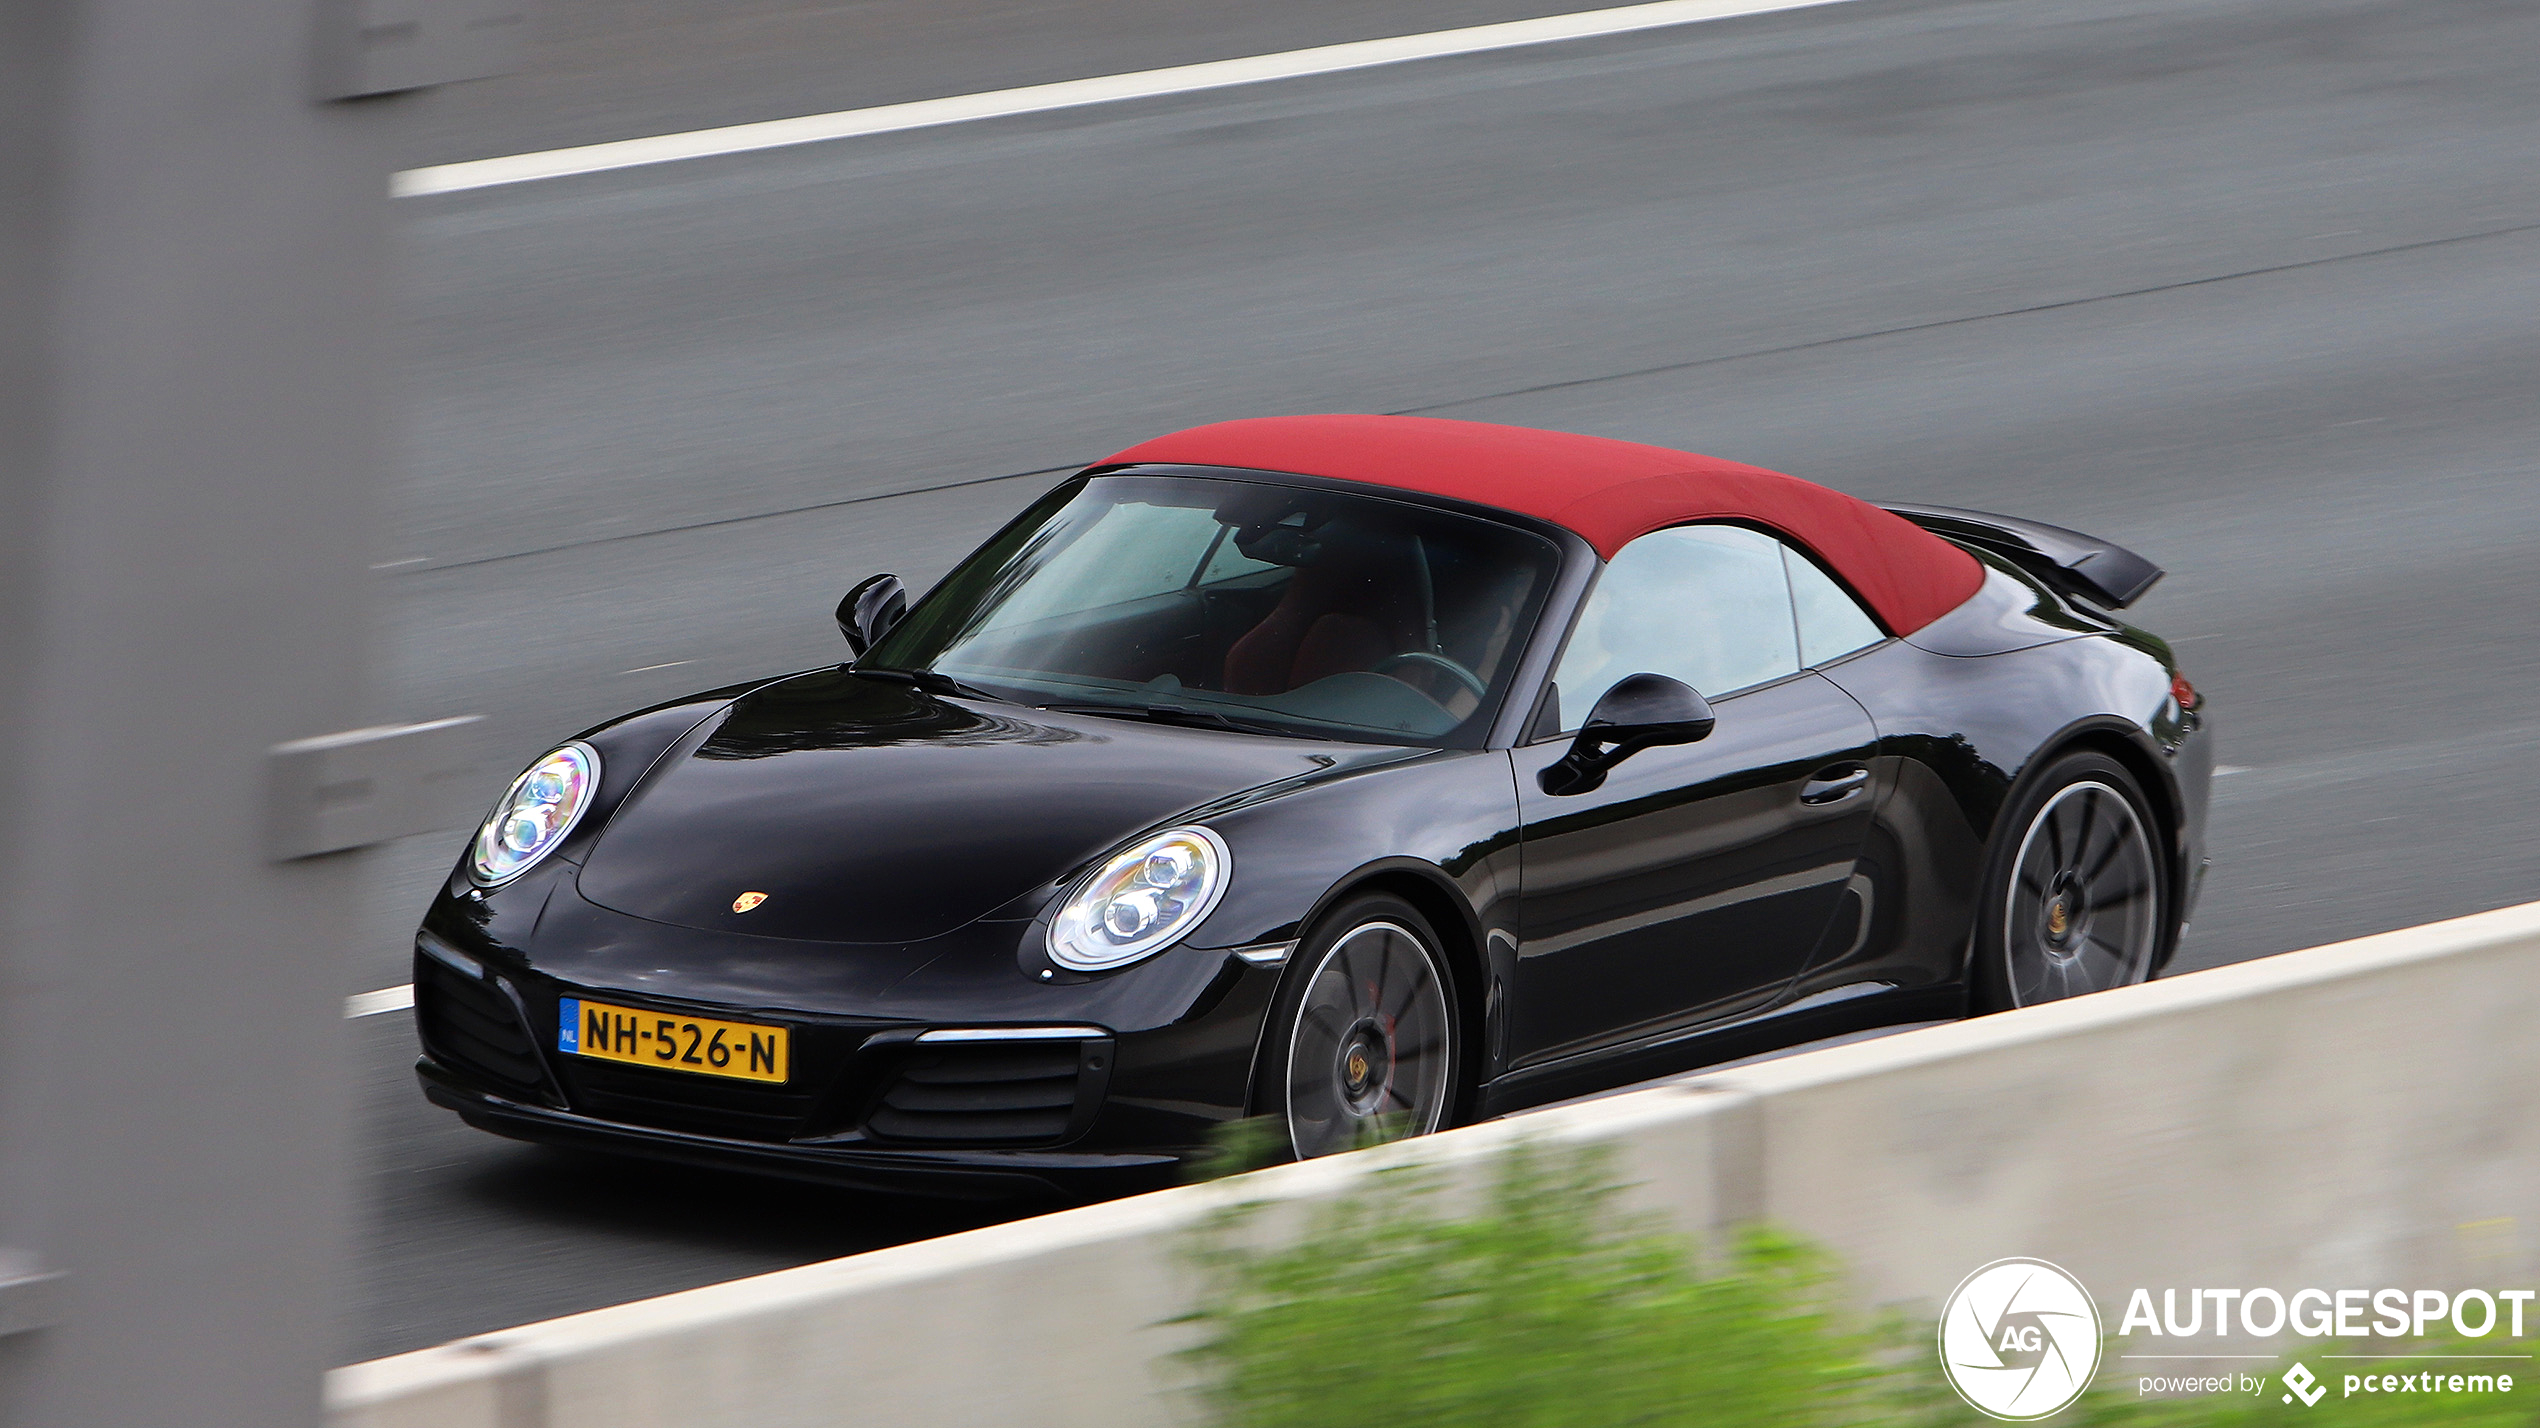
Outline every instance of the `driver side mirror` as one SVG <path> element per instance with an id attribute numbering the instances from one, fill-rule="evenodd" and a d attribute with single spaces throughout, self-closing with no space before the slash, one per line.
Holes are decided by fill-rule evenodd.
<path id="1" fill-rule="evenodd" d="M 1587 793 L 1601 786 L 1608 771 L 1635 753 L 1656 746 L 1696 742 L 1707 737 L 1717 724 L 1714 712 L 1701 694 L 1680 680 L 1652 673 L 1637 673 L 1616 682 L 1598 700 L 1565 756 L 1542 770 L 1537 781 L 1545 793 L 1556 796 Z"/>
<path id="2" fill-rule="evenodd" d="M 906 615 L 908 600 L 903 584 L 895 574 L 874 575 L 854 586 L 836 608 L 836 621 L 854 656 L 860 658 Z"/>

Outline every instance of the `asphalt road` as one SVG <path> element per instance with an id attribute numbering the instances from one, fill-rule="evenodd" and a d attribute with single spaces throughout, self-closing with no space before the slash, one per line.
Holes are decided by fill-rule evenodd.
<path id="1" fill-rule="evenodd" d="M 839 657 L 828 610 L 852 579 L 886 568 L 922 583 L 1064 469 L 1161 430 L 1238 415 L 1307 410 L 1419 411 L 1652 440 L 1795 472 L 1859 493 L 2023 513 L 2115 537 L 2171 568 L 2139 616 L 2176 641 L 2219 721 L 2214 875 L 2180 967 L 2198 968 L 2529 899 L 2540 889 L 2540 841 L 2521 836 L 2540 793 L 2533 645 L 2540 490 L 2540 11 L 2519 0 L 1859 0 L 1818 10 L 406 202 L 407 470 L 381 551 L 387 714 L 485 713 L 510 759 L 655 697 Z M 413 1095 L 402 1014 L 356 1022 L 371 1182 L 352 1358 L 974 1224 L 980 1212 L 562 1158 L 466 1132 Z M 375 934 L 348 967 L 347 992 L 404 981 L 402 933 L 457 840 L 404 844 L 383 857 Z"/>
<path id="2" fill-rule="evenodd" d="M 1090 0 L 535 0 L 522 67 L 495 79 L 415 92 L 390 101 L 408 110 L 399 162 L 422 165 L 903 102 L 1592 9 L 1596 0 Z"/>

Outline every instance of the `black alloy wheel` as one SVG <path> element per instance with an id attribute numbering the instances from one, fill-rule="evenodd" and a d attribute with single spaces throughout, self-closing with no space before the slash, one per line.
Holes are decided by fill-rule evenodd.
<path id="1" fill-rule="evenodd" d="M 1455 1103 L 1460 1060 L 1454 994 L 1432 927 L 1413 906 L 1392 896 L 1370 894 L 1334 909 L 1300 945 L 1281 997 L 1286 1016 L 1275 1024 L 1275 1073 L 1269 1082 L 1273 1109 L 1282 1115 L 1293 1154 L 1304 1159 L 1436 1131 L 1445 1125 Z"/>
<path id="2" fill-rule="evenodd" d="M 2104 755 L 2084 751 L 2059 758 L 2006 809 L 1978 911 L 1971 967 L 1977 1010 L 1996 1012 L 2147 981 L 2164 935 L 2165 889 L 2154 824 L 2136 780 L 2120 763 Z"/>

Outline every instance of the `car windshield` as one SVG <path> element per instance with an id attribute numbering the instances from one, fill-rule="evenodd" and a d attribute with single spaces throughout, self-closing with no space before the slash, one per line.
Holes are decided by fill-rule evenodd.
<path id="1" fill-rule="evenodd" d="M 859 667 L 932 673 L 1000 698 L 1038 706 L 1076 706 L 1171 721 L 1365 741 L 1450 746 L 1479 745 L 1553 577 L 1558 554 L 1551 541 L 1506 525 L 1377 496 L 1241 479 L 1114 474 L 1063 485 L 961 564 L 872 649 Z"/>

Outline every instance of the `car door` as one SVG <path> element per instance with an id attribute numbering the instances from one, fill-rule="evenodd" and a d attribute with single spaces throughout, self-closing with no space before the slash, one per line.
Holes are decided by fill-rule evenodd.
<path id="1" fill-rule="evenodd" d="M 1520 943 L 1507 1018 L 1511 1070 L 1679 1033 L 1763 1006 L 1792 981 L 1829 923 L 1868 830 L 1874 724 L 1858 703 L 1804 666 L 1790 562 L 1820 571 L 1772 537 L 1739 526 L 1691 525 L 1654 532 L 1616 552 L 1581 611 L 1546 697 L 1560 710 L 1536 727 L 1562 731 L 1514 750 L 1522 833 Z M 1607 686 L 1639 671 L 1678 677 L 1710 698 L 1718 722 L 1701 742 L 1647 749 L 1621 762 L 1590 792 L 1548 795 L 1539 781 Z"/>

